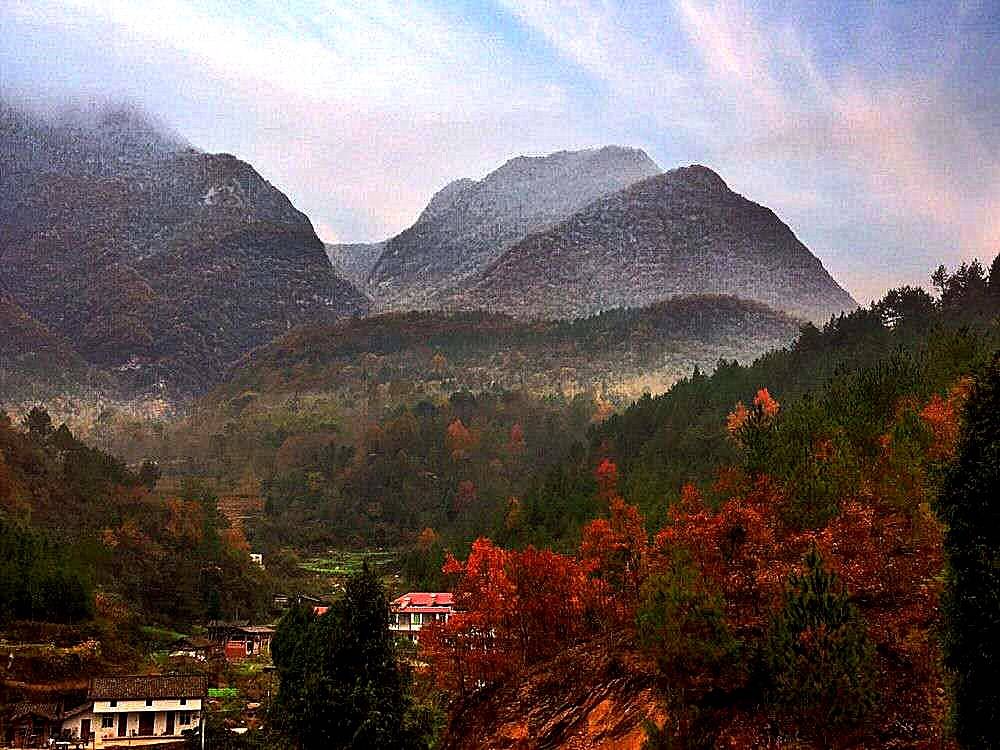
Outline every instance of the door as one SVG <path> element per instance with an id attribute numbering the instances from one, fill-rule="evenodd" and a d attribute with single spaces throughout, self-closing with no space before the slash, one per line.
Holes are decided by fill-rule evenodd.
<path id="1" fill-rule="evenodd" d="M 80 739 L 84 741 L 89 741 L 90 737 L 91 729 L 91 719 L 82 719 L 80 726 Z"/>
<path id="2" fill-rule="evenodd" d="M 139 736 L 153 736 L 154 722 L 155 713 L 151 712 L 143 712 L 139 714 L 138 732 Z"/>
<path id="3" fill-rule="evenodd" d="M 117 737 L 123 737 L 127 736 L 127 720 L 128 714 L 123 712 L 119 714 L 118 718 Z"/>
<path id="4" fill-rule="evenodd" d="M 165 735 L 175 735 L 175 714 L 173 711 L 169 711 L 166 714 Z"/>

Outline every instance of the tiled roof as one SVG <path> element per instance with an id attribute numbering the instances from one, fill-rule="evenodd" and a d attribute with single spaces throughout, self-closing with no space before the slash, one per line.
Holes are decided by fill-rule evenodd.
<path id="1" fill-rule="evenodd" d="M 454 597 L 452 593 L 448 592 L 410 592 L 394 599 L 392 603 L 392 609 L 406 609 L 418 607 L 424 608 L 429 607 L 448 608 L 454 606 Z"/>
<path id="2" fill-rule="evenodd" d="M 14 720 L 29 716 L 35 716 L 53 720 L 60 718 L 61 714 L 59 703 L 41 703 L 23 702 L 14 704 L 7 709 L 6 714 L 9 720 Z"/>
<path id="3" fill-rule="evenodd" d="M 93 700 L 114 700 L 159 699 L 190 697 L 200 697 L 206 694 L 207 687 L 205 677 L 198 675 L 149 675 L 145 676 L 131 676 L 94 678 L 91 683 L 89 698 Z"/>

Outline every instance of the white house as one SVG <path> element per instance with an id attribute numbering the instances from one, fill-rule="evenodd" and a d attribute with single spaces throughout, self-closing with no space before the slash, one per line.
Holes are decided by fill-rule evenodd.
<path id="1" fill-rule="evenodd" d="M 203 700 L 207 692 L 207 685 L 204 677 L 196 675 L 148 675 L 96 678 L 92 680 L 88 697 L 90 702 L 66 714 L 62 726 L 63 734 L 89 741 L 88 748 L 165 747 L 184 742 L 183 733 L 191 731 L 199 732 L 202 716 Z"/>
<path id="2" fill-rule="evenodd" d="M 433 622 L 446 622 L 454 612 L 454 595 L 447 592 L 410 592 L 391 601 L 389 631 L 411 640 L 417 640 L 418 634 L 422 627 Z"/>

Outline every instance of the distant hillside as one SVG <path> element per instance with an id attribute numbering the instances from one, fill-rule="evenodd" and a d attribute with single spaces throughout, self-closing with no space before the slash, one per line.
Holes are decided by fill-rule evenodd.
<path id="1" fill-rule="evenodd" d="M 373 243 L 341 244 L 326 244 L 326 252 L 335 271 L 360 289 L 366 288 L 369 276 L 384 249 L 385 242 Z"/>
<path id="2" fill-rule="evenodd" d="M 5 166 L 0 176 L 0 284 L 12 301 L 37 323 L 67 341 L 87 364 L 116 373 L 128 392 L 183 394 L 204 390 L 241 354 L 300 323 L 329 321 L 363 310 L 367 301 L 357 289 L 334 274 L 309 220 L 249 165 L 232 156 L 201 154 L 162 132 L 136 112 L 126 109 L 106 109 L 48 121 L 0 104 L 0 148 Z"/>
<path id="3" fill-rule="evenodd" d="M 45 398 L 55 392 L 74 387 L 87 380 L 89 368 L 69 342 L 31 317 L 9 296 L 0 291 L 0 405 L 13 395 L 38 398 Z"/>
<path id="4" fill-rule="evenodd" d="M 572 318 L 622 306 L 638 306 L 683 294 L 728 294 L 759 301 L 804 319 L 825 322 L 832 315 L 855 308 L 858 304 L 830 276 L 821 263 L 772 211 L 733 193 L 716 173 L 700 165 L 661 174 L 599 199 L 562 222 L 516 243 L 462 292 L 454 294 L 449 304 L 465 308 L 483 308 L 522 317 Z"/>
<path id="5" fill-rule="evenodd" d="M 459 313 L 425 312 L 398 313 L 342 322 L 331 326 L 300 328 L 249 354 L 213 397 L 232 397 L 249 390 L 270 398 L 281 393 L 353 390 L 362 391 L 380 383 L 398 382 L 448 393 L 458 389 L 523 388 L 539 394 L 594 389 L 600 392 L 638 395 L 643 389 L 662 390 L 697 366 L 712 367 L 720 357 L 747 359 L 791 341 L 799 330 L 796 320 L 761 305 L 728 297 L 688 297 L 634 310 L 610 311 L 595 317 L 571 322 L 519 322 L 508 316 L 477 312 Z"/>
<path id="6" fill-rule="evenodd" d="M 614 311 L 580 321 L 529 323 L 486 312 L 450 313 L 425 311 L 396 313 L 296 329 L 247 355 L 227 381 L 194 403 L 188 418 L 155 431 L 127 416 L 101 423 L 111 430 L 109 447 L 134 462 L 154 455 L 166 471 L 237 480 L 251 469 L 263 484 L 266 508 L 263 518 L 247 530 L 256 545 L 304 544 L 325 550 L 332 544 L 394 545 L 428 526 L 450 532 L 469 531 L 513 496 L 520 497 L 544 469 L 560 461 L 593 422 L 599 422 L 647 388 L 657 393 L 696 368 L 709 369 L 721 358 L 749 360 L 770 348 L 787 344 L 799 332 L 796 321 L 761 305 L 731 298 L 684 298 L 641 309 Z"/>
<path id="7" fill-rule="evenodd" d="M 516 157 L 479 181 L 457 180 L 438 192 L 413 226 L 386 242 L 385 248 L 370 274 L 368 283 L 378 303 L 389 309 L 434 308 L 436 296 L 486 268 L 509 247 L 530 233 L 557 223 L 598 198 L 660 171 L 656 164 L 641 150 L 610 146 L 605 148 L 573 152 L 563 151 L 545 157 Z"/>

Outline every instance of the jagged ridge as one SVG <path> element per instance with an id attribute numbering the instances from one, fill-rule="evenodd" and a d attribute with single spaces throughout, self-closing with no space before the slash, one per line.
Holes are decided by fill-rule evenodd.
<path id="1" fill-rule="evenodd" d="M 597 198 L 659 172 L 659 168 L 643 151 L 611 146 L 599 149 L 572 152 L 564 151 L 542 157 L 516 157 L 479 181 L 457 180 L 436 194 L 415 224 L 389 241 L 369 277 L 369 287 L 378 301 L 390 309 L 437 307 L 436 298 L 490 265 L 508 247 L 532 232 L 559 222 Z"/>

